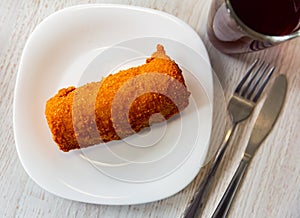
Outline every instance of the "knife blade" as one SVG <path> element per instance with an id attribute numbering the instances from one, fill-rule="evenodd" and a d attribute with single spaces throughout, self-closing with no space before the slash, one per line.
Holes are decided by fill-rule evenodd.
<path id="1" fill-rule="evenodd" d="M 280 112 L 286 95 L 287 83 L 285 75 L 279 75 L 274 82 L 273 86 L 271 88 L 270 92 L 265 101 L 260 111 L 256 121 L 253 128 L 245 153 L 249 157 L 253 157 L 260 144 L 261 144 L 271 131 L 278 117 Z"/>
<path id="2" fill-rule="evenodd" d="M 228 212 L 235 195 L 250 162 L 255 153 L 261 144 L 268 135 L 274 126 L 282 108 L 284 101 L 286 93 L 287 85 L 287 81 L 285 75 L 279 75 L 275 80 L 268 95 L 265 100 L 256 120 L 249 140 L 242 159 L 233 177 L 224 194 L 215 211 L 212 216 L 212 218 L 223 218 L 227 217 Z"/>

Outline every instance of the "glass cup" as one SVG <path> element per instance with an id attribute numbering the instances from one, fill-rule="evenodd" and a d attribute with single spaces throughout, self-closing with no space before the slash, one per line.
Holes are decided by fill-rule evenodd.
<path id="1" fill-rule="evenodd" d="M 300 0 L 213 0 L 211 6 L 208 21 L 208 36 L 213 45 L 222 52 L 230 54 L 251 52 L 261 50 L 300 36 Z"/>

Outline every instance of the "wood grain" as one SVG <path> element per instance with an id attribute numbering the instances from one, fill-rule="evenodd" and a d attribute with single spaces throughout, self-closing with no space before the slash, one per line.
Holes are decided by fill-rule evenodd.
<path id="1" fill-rule="evenodd" d="M 285 217 L 300 218 L 300 109 L 300 39 L 293 40 L 276 47 L 256 53 L 230 56 L 221 53 L 212 46 L 206 37 L 206 24 L 210 1 L 200 0 L 143 0 L 105 0 L 101 1 L 57 0 L 50 1 L 44 0 L 5 0 L 0 2 L 0 114 L 0 140 L 1 144 L 0 153 L 0 215 L 4 217 L 126 217 L 130 218 L 147 217 L 180 217 L 186 205 L 191 198 L 197 185 L 205 172 L 205 167 L 190 185 L 179 193 L 164 200 L 146 204 L 126 206 L 111 206 L 87 204 L 63 199 L 45 191 L 33 182 L 28 176 L 21 165 L 16 152 L 13 131 L 13 102 L 14 88 L 22 50 L 30 34 L 42 20 L 57 10 L 74 5 L 86 3 L 111 3 L 135 5 L 157 9 L 173 14 L 186 22 L 194 28 L 204 41 L 210 56 L 212 65 L 221 82 L 227 99 L 249 65 L 255 58 L 259 57 L 277 65 L 277 74 L 282 73 L 287 75 L 289 84 L 287 98 L 282 112 L 275 128 L 263 144 L 251 164 L 248 172 L 230 213 L 230 217 L 281 218 Z M 249 126 L 252 122 L 246 122 L 239 127 L 239 131 L 235 140 L 226 154 L 221 167 L 217 173 L 218 180 L 214 184 L 202 217 L 210 217 L 236 168 L 249 134 Z"/>

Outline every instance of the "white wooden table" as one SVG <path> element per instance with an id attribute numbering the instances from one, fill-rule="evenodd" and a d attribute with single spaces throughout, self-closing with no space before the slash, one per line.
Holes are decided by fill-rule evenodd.
<path id="1" fill-rule="evenodd" d="M 13 132 L 13 116 L 12 112 L 15 81 L 22 51 L 28 37 L 35 27 L 47 16 L 60 9 L 70 6 L 86 3 L 114 3 L 135 5 L 157 9 L 173 14 L 186 22 L 196 30 L 203 40 L 208 50 L 212 65 L 218 75 L 223 86 L 227 99 L 241 77 L 246 68 L 254 59 L 259 57 L 277 65 L 277 73 L 286 73 L 288 80 L 288 90 L 286 102 L 284 108 L 275 128 L 264 142 L 251 163 L 249 171 L 230 212 L 230 217 L 270 217 L 275 218 L 300 217 L 300 91 L 300 38 L 270 49 L 256 53 L 232 56 L 225 55 L 214 48 L 208 40 L 206 33 L 206 24 L 210 1 L 204 0 L 122 0 L 83 1 L 68 0 L 0 0 L 0 140 L 1 144 L 0 151 L 0 217 L 7 217 L 144 217 L 180 217 L 205 172 L 204 168 L 194 181 L 178 194 L 160 201 L 141 205 L 121 206 L 111 206 L 87 204 L 63 199 L 45 191 L 33 182 L 25 172 L 18 158 L 16 151 Z M 239 135 L 235 142 L 240 144 L 231 146 L 226 154 L 221 167 L 217 173 L 217 180 L 214 184 L 202 217 L 210 217 L 236 168 L 250 130 L 243 124 L 239 130 Z"/>

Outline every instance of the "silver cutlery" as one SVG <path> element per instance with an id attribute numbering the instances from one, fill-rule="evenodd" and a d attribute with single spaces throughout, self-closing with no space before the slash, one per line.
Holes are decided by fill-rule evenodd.
<path id="1" fill-rule="evenodd" d="M 259 60 L 257 59 L 250 67 L 236 88 L 233 95 L 230 100 L 228 106 L 228 110 L 231 120 L 231 126 L 228 131 L 223 142 L 217 151 L 212 161 L 211 166 L 200 185 L 195 194 L 192 200 L 186 209 L 183 215 L 184 218 L 190 218 L 199 217 L 202 211 L 203 205 L 206 199 L 207 194 L 213 181 L 215 173 L 221 161 L 227 147 L 238 124 L 249 117 L 251 113 L 274 71 L 275 67 L 270 68 L 270 64 L 266 64 L 263 62 L 258 64 Z"/>
<path id="2" fill-rule="evenodd" d="M 271 131 L 277 119 L 282 107 L 285 97 L 287 85 L 286 77 L 283 75 L 279 75 L 276 79 L 260 111 L 256 120 L 249 140 L 245 151 L 238 167 L 220 202 L 212 217 L 213 218 L 221 218 L 226 217 L 235 195 L 250 162 L 252 159 L 255 153 L 263 141 Z"/>

